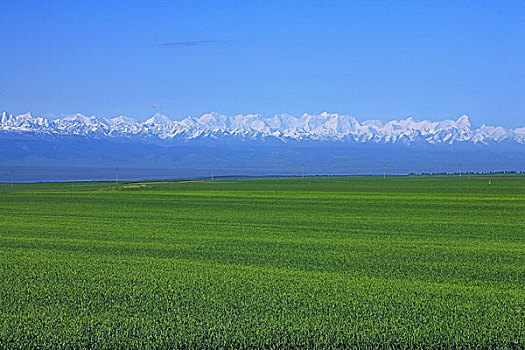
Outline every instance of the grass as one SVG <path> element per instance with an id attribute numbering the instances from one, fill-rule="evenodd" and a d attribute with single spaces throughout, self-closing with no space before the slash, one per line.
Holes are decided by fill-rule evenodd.
<path id="1" fill-rule="evenodd" d="M 112 183 L 97 182 L 0 185 L 0 348 L 306 348 L 479 347 L 524 348 L 525 339 L 525 177 L 488 179 L 445 176 L 409 176 L 401 177 L 345 177 L 195 181 Z"/>

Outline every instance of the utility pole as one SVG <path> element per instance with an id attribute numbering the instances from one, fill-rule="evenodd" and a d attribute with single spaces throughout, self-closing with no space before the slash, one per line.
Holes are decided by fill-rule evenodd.
<path id="1" fill-rule="evenodd" d="M 214 180 L 214 168 L 212 164 L 211 169 L 211 182 L 215 181 Z"/>
<path id="2" fill-rule="evenodd" d="M 12 179 L 11 183 L 11 187 L 15 186 L 14 185 L 14 172 L 15 171 L 11 170 L 11 177 Z"/>
<path id="3" fill-rule="evenodd" d="M 384 179 L 386 179 L 386 166 L 384 163 L 383 167 L 384 173 Z"/>
<path id="4" fill-rule="evenodd" d="M 118 166 L 116 169 L 116 184 L 118 187 Z"/>
<path id="5" fill-rule="evenodd" d="M 305 174 L 305 166 L 303 162 L 302 167 L 302 177 L 304 180 Z"/>

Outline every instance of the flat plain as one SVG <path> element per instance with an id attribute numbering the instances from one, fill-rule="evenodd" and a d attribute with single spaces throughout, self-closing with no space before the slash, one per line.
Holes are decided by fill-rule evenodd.
<path id="1" fill-rule="evenodd" d="M 395 176 L 389 177 L 319 177 L 267 179 L 222 179 L 215 181 L 124 182 L 117 186 L 108 182 L 0 184 L 0 348 L 352 348 L 432 347 L 437 348 L 525 348 L 525 177 L 486 178 L 449 176 Z"/>

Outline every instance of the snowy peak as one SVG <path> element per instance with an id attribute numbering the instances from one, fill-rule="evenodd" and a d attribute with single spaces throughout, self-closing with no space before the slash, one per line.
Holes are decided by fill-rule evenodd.
<path id="1" fill-rule="evenodd" d="M 149 126 L 158 125 L 166 125 L 171 123 L 171 120 L 166 116 L 162 114 L 158 113 L 157 112 L 154 116 L 146 120 L 145 125 L 151 125 Z"/>
<path id="2" fill-rule="evenodd" d="M 105 119 L 107 123 L 111 125 L 120 124 L 128 124 L 130 125 L 135 124 L 138 122 L 133 118 L 132 118 L 121 115 L 121 116 L 109 119 Z"/>
<path id="3" fill-rule="evenodd" d="M 99 120 L 94 116 L 88 117 L 82 114 L 79 113 L 74 115 L 65 117 L 60 119 L 55 119 L 57 120 L 53 121 L 59 124 L 63 122 L 67 122 L 81 126 L 85 125 L 86 126 L 93 126 L 101 124 L 101 121 Z"/>
<path id="4" fill-rule="evenodd" d="M 178 140 L 240 138 L 244 140 L 263 140 L 268 137 L 279 138 L 282 142 L 308 140 L 317 141 L 389 143 L 405 143 L 451 144 L 461 142 L 467 142 L 487 144 L 497 142 L 514 142 L 525 144 L 525 127 L 512 130 L 497 126 L 488 126 L 484 125 L 477 129 L 472 129 L 468 116 L 464 115 L 455 120 L 431 121 L 427 120 L 419 121 L 411 117 L 404 119 L 390 121 L 384 124 L 376 119 L 360 122 L 352 116 L 324 112 L 316 115 L 304 114 L 300 117 L 282 114 L 267 118 L 257 114 L 227 116 L 215 112 L 196 117 L 188 117 L 181 121 L 173 121 L 163 114 L 157 113 L 143 123 L 122 115 L 111 119 L 99 119 L 94 116 L 88 117 L 81 114 L 77 114 L 53 120 L 33 116 L 29 113 L 16 116 L 3 112 L 0 118 L 0 133 L 25 133 L 63 135 L 80 135 L 94 137 L 158 138 L 165 140 Z"/>
<path id="5" fill-rule="evenodd" d="M 456 124 L 458 126 L 466 129 L 471 127 L 471 124 L 468 116 L 467 115 L 463 115 L 457 119 Z"/>

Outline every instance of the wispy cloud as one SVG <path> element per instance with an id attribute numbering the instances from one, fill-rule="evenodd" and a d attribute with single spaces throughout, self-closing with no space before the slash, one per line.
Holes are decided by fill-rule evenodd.
<path id="1" fill-rule="evenodd" d="M 203 45 L 206 44 L 221 43 L 225 43 L 225 41 L 215 40 L 201 40 L 197 41 L 178 41 L 162 43 L 155 46 L 162 48 L 178 47 Z"/>
<path id="2" fill-rule="evenodd" d="M 154 103 L 156 102 L 152 103 L 149 103 L 144 106 L 144 108 L 149 109 L 161 109 L 164 107 L 158 103 Z"/>

